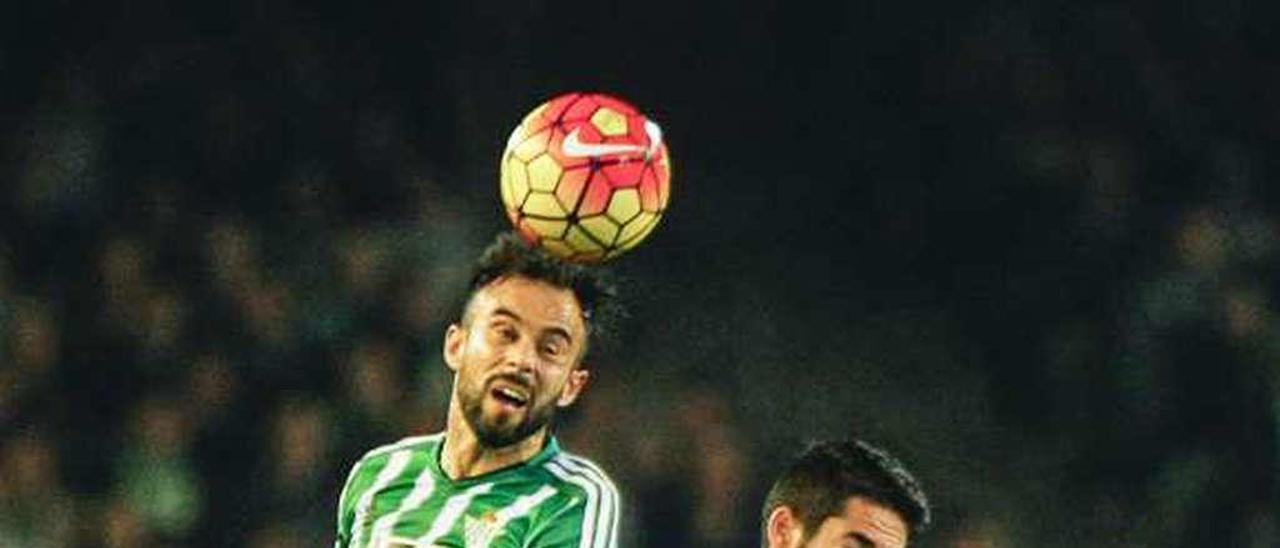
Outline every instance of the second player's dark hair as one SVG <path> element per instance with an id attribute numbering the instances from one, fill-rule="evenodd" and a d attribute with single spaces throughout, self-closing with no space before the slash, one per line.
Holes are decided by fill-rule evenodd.
<path id="1" fill-rule="evenodd" d="M 779 506 L 787 506 L 802 523 L 807 534 L 812 534 L 826 518 L 841 514 L 848 498 L 858 496 L 865 497 L 896 511 L 907 525 L 912 537 L 925 529 L 930 521 L 929 503 L 919 484 L 900 462 L 885 451 L 860 440 L 815 442 L 790 463 L 768 493 L 763 510 L 762 523 L 766 523 L 770 514 Z"/>
<path id="2" fill-rule="evenodd" d="M 499 279 L 515 275 L 546 282 L 573 291 L 582 309 L 590 343 L 588 347 L 594 347 L 610 338 L 623 313 L 617 299 L 617 288 L 603 267 L 565 261 L 554 256 L 542 249 L 531 245 L 514 232 L 506 232 L 499 235 L 474 264 L 469 286 L 468 304 L 477 291 Z"/>

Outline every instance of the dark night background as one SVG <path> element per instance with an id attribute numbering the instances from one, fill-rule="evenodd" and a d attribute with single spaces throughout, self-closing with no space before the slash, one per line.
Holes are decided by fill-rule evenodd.
<path id="1" fill-rule="evenodd" d="M 763 492 L 783 462 L 808 440 L 859 434 L 908 461 L 935 501 L 937 521 L 921 546 L 1280 546 L 1280 346 L 1276 161 L 1280 100 L 1275 8 L 1263 2 L 1038 3 L 800 2 L 611 3 L 482 1 L 381 7 L 293 2 L 20 2 L 0 17 L 0 534 L 2 546 L 315 546 L 330 543 L 335 503 L 347 466 L 372 446 L 441 427 L 449 384 L 438 347 L 468 263 L 505 223 L 498 196 L 497 158 L 513 125 L 536 104 L 567 90 L 600 90 L 629 99 L 664 126 L 674 170 L 672 206 L 648 242 L 615 263 L 632 315 L 615 350 L 601 357 L 596 383 L 560 430 L 568 446 L 610 469 L 627 497 L 626 539 L 631 546 L 754 546 Z"/>

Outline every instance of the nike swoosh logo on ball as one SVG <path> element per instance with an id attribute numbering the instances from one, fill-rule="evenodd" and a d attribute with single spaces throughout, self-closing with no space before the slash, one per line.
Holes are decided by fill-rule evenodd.
<path id="1" fill-rule="evenodd" d="M 575 127 L 565 138 L 562 145 L 563 154 L 570 157 L 595 157 L 607 155 L 629 153 L 644 153 L 651 156 L 657 150 L 661 143 L 661 129 L 651 121 L 646 121 L 645 128 L 651 143 L 648 148 L 640 145 L 611 143 L 583 143 L 580 138 L 580 127 Z"/>

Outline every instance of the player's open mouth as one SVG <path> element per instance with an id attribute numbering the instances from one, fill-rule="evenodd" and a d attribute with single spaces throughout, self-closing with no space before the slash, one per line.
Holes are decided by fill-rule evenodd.
<path id="1" fill-rule="evenodd" d="M 499 401 L 515 407 L 522 407 L 527 404 L 529 397 L 528 393 L 522 389 L 508 386 L 500 386 L 492 389 L 490 393 L 493 397 Z"/>

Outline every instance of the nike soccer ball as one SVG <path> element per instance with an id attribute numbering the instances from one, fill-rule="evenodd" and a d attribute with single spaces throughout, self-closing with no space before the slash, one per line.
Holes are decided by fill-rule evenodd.
<path id="1" fill-rule="evenodd" d="M 562 258 L 578 262 L 598 262 L 618 256 L 643 241 L 659 223 L 670 197 L 670 163 L 660 127 L 624 100 L 598 93 L 569 93 L 552 99 L 532 110 L 512 132 L 501 160 L 501 196 L 507 215 L 524 238 Z"/>

